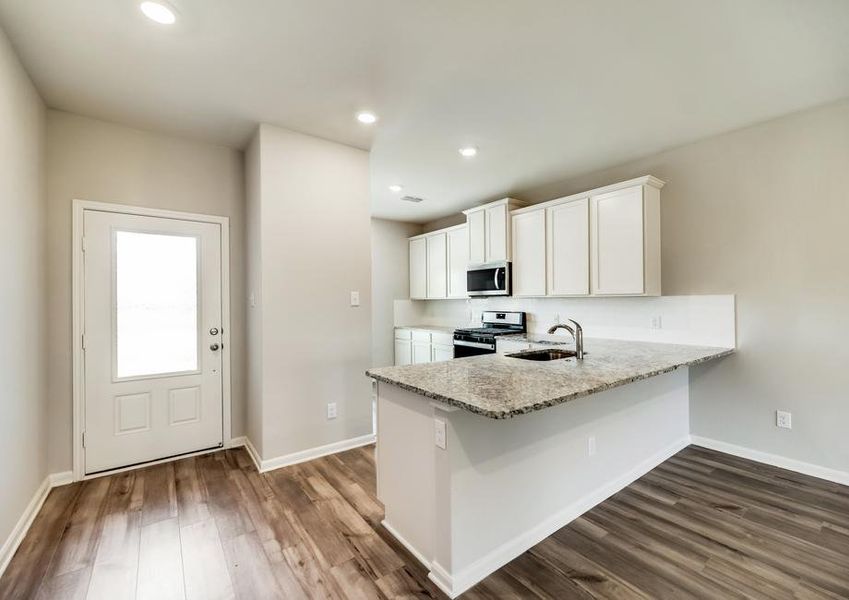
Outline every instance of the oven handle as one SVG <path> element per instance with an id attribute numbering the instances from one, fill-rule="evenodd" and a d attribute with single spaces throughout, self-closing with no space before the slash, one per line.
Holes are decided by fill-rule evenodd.
<path id="1" fill-rule="evenodd" d="M 459 340 L 454 340 L 454 346 L 463 346 L 482 349 L 491 350 L 495 350 L 495 346 L 492 344 L 486 344 L 482 343 Z"/>

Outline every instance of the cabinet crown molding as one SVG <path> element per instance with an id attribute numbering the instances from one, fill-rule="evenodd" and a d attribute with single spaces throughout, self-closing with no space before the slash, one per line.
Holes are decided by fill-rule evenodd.
<path id="1" fill-rule="evenodd" d="M 666 182 L 652 175 L 646 175 L 640 177 L 616 183 L 554 199 L 534 204 L 524 206 L 511 211 L 511 215 L 520 214 L 546 208 L 551 206 L 591 196 L 596 196 L 602 194 L 638 186 L 650 186 L 659 190 L 664 186 Z"/>
<path id="2" fill-rule="evenodd" d="M 508 205 L 510 209 L 523 207 L 527 205 L 526 202 L 513 198 L 508 197 L 464 210 L 462 212 L 467 215 L 471 213 L 497 206 Z"/>

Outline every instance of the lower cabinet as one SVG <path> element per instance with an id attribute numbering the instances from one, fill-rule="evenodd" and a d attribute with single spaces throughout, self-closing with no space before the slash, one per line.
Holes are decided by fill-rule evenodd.
<path id="1" fill-rule="evenodd" d="M 431 354 L 432 362 L 436 362 L 448 360 L 452 360 L 454 358 L 453 345 L 434 344 L 431 345 Z"/>
<path id="2" fill-rule="evenodd" d="M 411 340 L 395 339 L 394 346 L 394 362 L 395 366 L 399 366 L 412 364 L 412 345 Z"/>
<path id="3" fill-rule="evenodd" d="M 453 334 L 440 331 L 431 331 L 419 329 L 396 328 L 394 341 L 395 355 L 394 364 L 397 366 L 428 363 L 453 359 Z"/>

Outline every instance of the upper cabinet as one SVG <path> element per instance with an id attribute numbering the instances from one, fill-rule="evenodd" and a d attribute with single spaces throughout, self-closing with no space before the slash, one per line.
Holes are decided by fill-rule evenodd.
<path id="1" fill-rule="evenodd" d="M 410 299 L 429 299 L 466 298 L 466 274 L 468 262 L 468 242 L 466 225 L 461 225 L 409 238 L 410 275 Z"/>
<path id="2" fill-rule="evenodd" d="M 447 298 L 467 298 L 467 278 L 466 274 L 469 261 L 469 251 L 468 230 L 467 226 L 463 225 L 446 230 L 448 272 L 447 277 Z"/>
<path id="3" fill-rule="evenodd" d="M 426 236 L 427 260 L 427 276 L 426 280 L 427 298 L 432 299 L 447 298 L 447 256 L 446 235 L 444 232 L 433 235 Z"/>
<path id="4" fill-rule="evenodd" d="M 511 211 L 512 231 L 513 288 L 515 296 L 592 296 L 661 295 L 660 262 L 660 192 L 663 182 L 651 176 L 641 178 Z"/>
<path id="5" fill-rule="evenodd" d="M 522 202 L 508 198 L 464 211 L 466 224 L 410 238 L 410 297 L 416 299 L 467 298 L 466 275 L 467 266 L 512 260 L 513 295 L 520 297 L 565 296 L 656 296 L 661 294 L 661 273 L 660 190 L 665 183 L 651 175 L 527 207 Z"/>
<path id="6" fill-rule="evenodd" d="M 424 236 L 409 239 L 409 251 L 410 293 L 410 299 L 423 299 L 427 298 L 427 242 Z"/>
<path id="7" fill-rule="evenodd" d="M 660 187 L 663 183 L 652 178 L 645 183 L 590 196 L 590 278 L 592 295 L 661 295 L 660 217 Z"/>
<path id="8" fill-rule="evenodd" d="M 512 260 L 513 296 L 544 296 L 546 292 L 546 215 L 545 210 L 536 210 L 512 216 Z"/>
<path id="9" fill-rule="evenodd" d="M 546 219 L 546 289 L 548 295 L 557 296 L 587 295 L 589 291 L 589 253 L 589 200 L 585 197 L 556 204 L 545 209 Z"/>
<path id="10" fill-rule="evenodd" d="M 482 264 L 500 261 L 511 261 L 511 250 L 510 211 L 522 207 L 524 203 L 512 198 L 506 198 L 501 200 L 463 211 L 467 219 L 469 247 L 469 265 Z"/>

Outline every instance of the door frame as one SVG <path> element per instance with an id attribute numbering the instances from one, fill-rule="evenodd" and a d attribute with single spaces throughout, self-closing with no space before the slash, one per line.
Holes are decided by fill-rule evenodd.
<path id="1" fill-rule="evenodd" d="M 84 317 L 83 247 L 84 215 L 85 210 L 132 215 L 165 218 L 221 225 L 221 239 L 222 381 L 222 441 L 225 448 L 232 444 L 231 415 L 231 369 L 230 276 L 229 217 L 175 211 L 78 199 L 73 199 L 72 206 L 72 355 L 73 438 L 72 445 L 73 479 L 75 481 L 106 475 L 129 469 L 126 467 L 86 476 L 84 463 L 85 451 L 83 444 L 83 432 L 85 420 L 85 379 L 82 340 Z M 163 459 L 128 468 L 136 468 L 163 461 Z"/>

